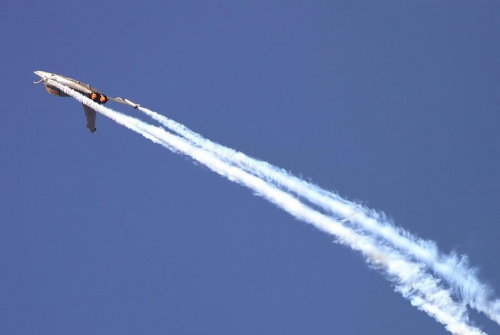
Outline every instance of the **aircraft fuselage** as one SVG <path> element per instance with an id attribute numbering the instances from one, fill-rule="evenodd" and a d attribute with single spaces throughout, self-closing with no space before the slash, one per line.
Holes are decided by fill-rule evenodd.
<path id="1" fill-rule="evenodd" d="M 43 71 L 35 71 L 33 72 L 42 79 L 34 83 L 37 84 L 43 82 L 47 92 L 55 96 L 66 97 L 70 96 L 49 82 L 51 81 L 56 82 L 76 91 L 89 98 L 93 101 L 99 104 L 104 104 L 108 101 L 108 97 L 96 89 L 87 84 L 81 82 L 71 78 L 56 74 Z M 87 119 L 87 127 L 90 131 L 92 133 L 96 131 L 95 125 L 96 111 L 85 104 L 83 104 L 84 111 Z M 127 99 L 123 99 L 119 97 L 113 98 L 111 96 L 110 100 L 136 108 L 141 106 Z"/>
<path id="2" fill-rule="evenodd" d="M 48 93 L 55 96 L 67 97 L 68 95 L 49 83 L 48 80 L 53 80 L 78 92 L 90 98 L 96 102 L 101 103 L 106 103 L 108 99 L 105 95 L 89 85 L 68 77 L 43 71 L 34 71 L 41 78 Z M 93 92 L 97 96 L 92 96 Z"/>

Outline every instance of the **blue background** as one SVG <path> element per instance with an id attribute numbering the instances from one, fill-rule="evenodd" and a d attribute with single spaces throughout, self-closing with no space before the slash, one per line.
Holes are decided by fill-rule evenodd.
<path id="1" fill-rule="evenodd" d="M 33 86 L 34 70 L 56 72 L 91 84 L 109 95 L 126 97 L 172 118 L 211 139 L 287 169 L 341 195 L 386 212 L 399 225 L 425 238 L 437 241 L 442 251 L 468 254 L 487 284 L 500 289 L 498 208 L 500 181 L 499 127 L 500 79 L 500 3 L 495 1 L 127 1 L 3 1 L 0 13 L 2 122 L 0 136 L 0 334 L 448 334 L 442 326 L 397 295 L 383 276 L 367 267 L 360 256 L 246 190 L 98 115 L 96 134 L 87 131 L 82 107 L 74 100 L 50 97 L 41 86 Z M 490 334 L 498 334 L 500 327 L 473 312 L 474 322 Z M 143 118 L 133 109 L 110 102 L 107 106 Z"/>

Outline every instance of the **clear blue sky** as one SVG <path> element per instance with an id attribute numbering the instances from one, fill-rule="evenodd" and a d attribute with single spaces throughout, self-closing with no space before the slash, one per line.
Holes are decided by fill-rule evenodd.
<path id="1" fill-rule="evenodd" d="M 345 197 L 384 211 L 399 225 L 424 238 L 436 241 L 443 251 L 466 253 L 485 281 L 500 292 L 499 254 L 500 124 L 500 3 L 495 1 L 154 1 L 5 1 L 0 12 L 2 123 L 0 135 L 0 334 L 398 334 L 448 334 L 443 327 L 404 300 L 379 273 L 368 268 L 360 256 L 246 190 L 98 115 L 96 134 L 87 131 L 82 107 L 75 100 L 50 97 L 41 86 L 32 85 L 34 69 L 58 73 L 90 83 L 111 96 L 125 96 L 172 118 L 211 139 L 283 167 Z M 474 322 L 489 334 L 500 334 L 500 328 L 485 318 L 473 313 Z M 135 110 L 111 103 L 107 106 L 134 115 Z"/>

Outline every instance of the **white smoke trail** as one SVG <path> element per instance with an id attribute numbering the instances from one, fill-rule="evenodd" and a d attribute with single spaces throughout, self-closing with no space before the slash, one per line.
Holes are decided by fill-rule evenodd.
<path id="1" fill-rule="evenodd" d="M 446 329 L 455 334 L 484 334 L 482 331 L 468 324 L 467 310 L 464 304 L 460 304 L 452 300 L 450 291 L 441 287 L 439 281 L 425 271 L 422 266 L 411 261 L 383 245 L 378 245 L 373 238 L 361 235 L 338 222 L 310 208 L 289 194 L 282 191 L 262 179 L 250 174 L 235 166 L 231 165 L 217 157 L 212 153 L 197 147 L 184 139 L 136 119 L 119 113 L 97 104 L 84 96 L 56 82 L 50 81 L 50 83 L 69 95 L 122 125 L 141 134 L 145 137 L 172 150 L 189 156 L 205 165 L 217 173 L 227 178 L 251 189 L 266 199 L 275 204 L 297 218 L 312 224 L 317 228 L 336 237 L 337 241 L 361 252 L 372 266 L 382 270 L 395 283 L 396 289 L 414 305 L 445 325 Z"/>
<path id="2" fill-rule="evenodd" d="M 417 238 L 408 232 L 391 224 L 383 215 L 359 205 L 345 200 L 335 193 L 327 191 L 313 184 L 309 183 L 290 174 L 286 171 L 270 164 L 250 157 L 244 154 L 211 141 L 194 132 L 177 122 L 144 107 L 138 107 L 141 111 L 171 130 L 177 133 L 201 148 L 207 150 L 255 175 L 292 192 L 338 217 L 356 225 L 360 228 L 380 237 L 413 258 L 428 265 L 435 273 L 449 282 L 455 290 L 470 306 L 483 313 L 500 325 L 500 301 L 491 299 L 492 289 L 479 281 L 474 269 L 470 268 L 466 258 L 455 255 L 444 255 L 440 253 L 435 243 Z"/>

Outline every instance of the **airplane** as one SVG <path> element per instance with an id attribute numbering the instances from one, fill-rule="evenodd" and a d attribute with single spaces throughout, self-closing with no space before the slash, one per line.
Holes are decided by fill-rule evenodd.
<path id="1" fill-rule="evenodd" d="M 36 84 L 43 82 L 47 92 L 54 96 L 67 97 L 69 96 L 53 85 L 51 85 L 47 80 L 53 80 L 76 91 L 89 98 L 93 101 L 99 104 L 104 104 L 109 100 L 128 105 L 137 108 L 141 106 L 127 99 L 123 99 L 119 97 L 113 98 L 107 96 L 89 85 L 68 77 L 43 71 L 34 71 L 34 73 L 42 79 L 33 83 Z M 82 103 L 87 121 L 87 127 L 93 134 L 96 130 L 95 124 L 96 116 L 96 111 Z"/>

